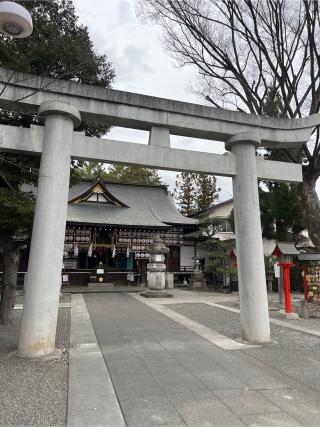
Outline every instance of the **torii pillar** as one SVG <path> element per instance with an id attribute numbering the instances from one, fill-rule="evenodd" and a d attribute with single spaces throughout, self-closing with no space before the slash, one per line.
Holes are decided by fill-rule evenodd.
<path id="1" fill-rule="evenodd" d="M 67 207 L 70 171 L 72 137 L 74 128 L 81 124 L 80 112 L 70 104 L 58 101 L 47 101 L 40 106 L 39 114 L 45 117 L 45 128 L 34 219 L 27 277 L 25 288 L 24 305 L 21 326 L 18 353 L 21 357 L 36 358 L 54 353 L 55 348 L 56 328 L 59 299 L 65 230 L 67 214 Z"/>
<path id="2" fill-rule="evenodd" d="M 236 157 L 236 174 L 233 178 L 234 215 L 236 236 L 237 258 L 240 303 L 241 335 L 242 339 L 252 342 L 263 343 L 270 341 L 270 330 L 267 294 L 261 226 L 256 161 L 256 149 L 261 143 L 259 136 L 254 133 L 239 133 L 230 138 L 226 143 L 226 149 L 231 151 Z"/>

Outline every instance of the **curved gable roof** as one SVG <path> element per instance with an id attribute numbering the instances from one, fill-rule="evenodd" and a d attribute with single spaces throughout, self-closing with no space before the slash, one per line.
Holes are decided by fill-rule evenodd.
<path id="1" fill-rule="evenodd" d="M 165 228 L 171 225 L 181 225 L 185 226 L 198 224 L 198 220 L 185 217 L 178 212 L 171 198 L 168 194 L 165 186 L 140 185 L 115 183 L 106 181 L 103 183 L 104 187 L 112 197 L 126 207 L 118 207 L 96 203 L 87 204 L 83 203 L 72 204 L 81 194 L 87 194 L 90 188 L 97 184 L 97 182 L 87 181 L 83 181 L 78 184 L 70 188 L 69 194 L 68 215 L 67 220 L 71 222 L 115 225 Z"/>
<path id="2" fill-rule="evenodd" d="M 80 194 L 77 195 L 70 200 L 70 197 L 69 199 L 69 203 L 79 203 L 87 200 L 89 196 L 95 192 L 96 192 L 97 188 L 100 188 L 103 194 L 105 195 L 106 199 L 116 206 L 121 207 L 129 207 L 123 203 L 112 194 L 108 190 L 103 182 L 99 180 L 98 180 L 94 182 L 88 187 Z"/>

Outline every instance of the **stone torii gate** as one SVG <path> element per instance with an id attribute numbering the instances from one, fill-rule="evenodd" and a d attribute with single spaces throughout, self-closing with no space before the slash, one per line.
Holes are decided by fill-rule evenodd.
<path id="1" fill-rule="evenodd" d="M 25 357 L 39 357 L 54 352 L 66 220 L 70 166 L 71 159 L 94 160 L 178 171 L 204 172 L 233 178 L 234 204 L 239 283 L 242 338 L 248 341 L 262 343 L 270 341 L 270 332 L 261 227 L 257 179 L 293 182 L 302 182 L 302 170 L 300 165 L 263 160 L 256 157 L 256 147 L 288 148 L 300 146 L 308 141 L 313 127 L 320 123 L 320 114 L 301 119 L 273 119 L 204 106 L 80 84 L 68 81 L 48 79 L 33 75 L 14 73 L 5 69 L 0 69 L 0 74 L 2 78 L 0 108 L 38 114 L 45 119 L 45 127 L 33 126 L 29 129 L 0 125 L 0 150 L 41 155 L 41 162 L 23 313 L 18 353 Z M 87 137 L 74 131 L 80 124 L 82 120 L 150 131 L 148 145 Z M 221 155 L 170 148 L 170 134 L 224 142 L 228 153 Z"/>

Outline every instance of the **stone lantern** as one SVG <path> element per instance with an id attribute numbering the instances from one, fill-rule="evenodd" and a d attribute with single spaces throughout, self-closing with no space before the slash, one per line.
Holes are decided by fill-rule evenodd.
<path id="1" fill-rule="evenodd" d="M 197 254 L 196 253 L 195 260 L 194 271 L 192 277 L 192 289 L 195 290 L 206 290 L 206 286 L 202 271 L 200 269 L 200 256 Z"/>
<path id="2" fill-rule="evenodd" d="M 165 297 L 172 297 L 172 295 L 164 291 L 165 285 L 165 275 L 166 269 L 165 260 L 165 256 L 169 251 L 158 234 L 153 240 L 153 242 L 146 249 L 149 254 L 149 262 L 147 266 L 148 278 L 148 290 L 140 294 L 150 298 Z"/>
<path id="3" fill-rule="evenodd" d="M 270 256 L 267 260 L 265 268 L 266 274 L 267 289 L 271 294 L 273 291 L 273 284 L 274 272 L 273 257 Z"/>

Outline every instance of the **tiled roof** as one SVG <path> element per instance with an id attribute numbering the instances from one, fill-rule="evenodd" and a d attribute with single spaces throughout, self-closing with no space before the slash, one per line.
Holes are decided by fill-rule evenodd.
<path id="1" fill-rule="evenodd" d="M 104 184 L 108 191 L 117 199 L 124 203 L 128 207 L 117 207 L 102 203 L 87 203 L 83 202 L 75 204 L 69 203 L 67 220 L 71 222 L 113 225 L 138 226 L 166 228 L 169 225 L 194 225 L 198 224 L 198 220 L 185 217 L 178 212 L 171 197 L 164 186 L 156 186 L 113 183 L 105 181 Z M 80 183 L 71 187 L 69 191 L 69 200 L 73 200 L 79 195 L 83 193 L 92 185 L 93 181 L 81 181 Z"/>

